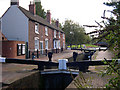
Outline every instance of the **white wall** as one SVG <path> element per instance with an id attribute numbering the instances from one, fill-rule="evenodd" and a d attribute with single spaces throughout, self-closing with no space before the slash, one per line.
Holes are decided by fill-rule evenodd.
<path id="1" fill-rule="evenodd" d="M 28 42 L 28 18 L 21 12 L 17 6 L 18 5 L 14 5 L 9 8 L 9 9 L 2 18 L 2 33 L 6 36 L 8 40 L 13 40 L 24 41 Z"/>

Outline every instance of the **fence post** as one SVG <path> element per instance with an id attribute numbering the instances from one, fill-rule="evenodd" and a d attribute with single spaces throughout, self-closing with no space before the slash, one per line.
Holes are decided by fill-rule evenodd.
<path id="1" fill-rule="evenodd" d="M 37 48 L 37 58 L 39 58 L 39 52 Z"/>
<path id="2" fill-rule="evenodd" d="M 25 54 L 27 60 L 28 58 L 28 52 L 29 54 L 28 49 L 28 42 L 26 42 L 25 47 Z"/>
<path id="3" fill-rule="evenodd" d="M 29 52 L 29 56 L 28 56 L 30 59 L 30 50 Z"/>
<path id="4" fill-rule="evenodd" d="M 47 49 L 45 49 L 46 57 L 47 55 Z"/>
<path id="5" fill-rule="evenodd" d="M 50 53 L 49 51 L 48 56 L 50 63 L 52 61 L 52 57 L 53 53 L 51 51 Z"/>
<path id="6" fill-rule="evenodd" d="M 34 60 L 35 56 L 33 51 L 32 54 L 32 60 Z"/>

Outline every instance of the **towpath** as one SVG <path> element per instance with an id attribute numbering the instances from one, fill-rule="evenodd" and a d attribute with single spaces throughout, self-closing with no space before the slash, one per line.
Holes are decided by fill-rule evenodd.
<path id="1" fill-rule="evenodd" d="M 83 73 L 83 75 L 85 79 L 90 81 L 90 83 L 89 84 L 94 86 L 91 87 L 96 88 L 105 87 L 105 84 L 108 83 L 108 79 L 112 77 L 110 76 L 100 77 L 102 76 L 97 74 L 100 73 L 101 69 L 103 71 L 105 66 L 103 65 L 101 66 L 89 66 L 89 70 L 90 72 Z M 94 60 L 103 60 L 104 58 L 108 59 L 112 59 L 113 55 L 111 51 L 107 50 L 108 51 L 98 51 L 94 54 L 96 55 Z M 66 90 L 72 88 L 76 88 L 75 84 L 74 86 L 75 82 L 73 80 L 72 82 L 66 89 Z M 79 79 L 81 81 L 79 74 L 75 79 Z"/>
<path id="2" fill-rule="evenodd" d="M 37 68 L 37 66 L 36 65 L 32 65 L 20 64 L 15 64 L 11 63 L 11 64 L 6 63 L 2 64 L 0 62 L 0 64 L 2 67 L 2 82 L 0 82 L 1 83 L 3 83 L 6 87 L 8 83 L 9 84 L 10 84 L 15 81 L 27 76 L 31 75 L 31 74 L 36 72 L 36 70 L 32 70 Z M 67 58 L 72 57 L 74 50 L 66 50 L 61 53 L 53 54 L 52 62 L 53 61 L 54 62 L 58 62 L 58 59 L 63 59 Z M 40 58 L 38 59 L 34 59 L 37 60 L 44 61 L 48 61 L 48 57 L 46 56 Z M 75 52 L 81 53 L 81 51 L 77 51 Z"/>
<path id="3" fill-rule="evenodd" d="M 102 51 L 98 52 L 96 59 L 97 60 L 106 58 L 107 59 L 112 59 L 113 55 L 111 51 L 109 50 L 105 50 L 107 51 Z"/>

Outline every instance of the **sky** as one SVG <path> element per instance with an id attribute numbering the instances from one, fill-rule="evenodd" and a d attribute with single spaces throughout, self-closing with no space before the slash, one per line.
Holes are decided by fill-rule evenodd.
<path id="1" fill-rule="evenodd" d="M 112 8 L 109 7 L 104 5 L 103 2 L 107 1 L 109 0 L 41 0 L 42 5 L 45 10 L 45 11 L 50 10 L 51 12 L 51 17 L 55 19 L 59 19 L 60 24 L 61 23 L 65 23 L 63 22 L 68 19 L 71 20 L 72 20 L 76 23 L 80 24 L 81 26 L 86 25 L 98 25 L 95 22 L 95 20 L 99 22 L 100 21 L 102 20 L 101 17 L 103 14 L 104 10 L 108 10 Z M 0 18 L 8 8 L 9 6 L 10 8 L 10 0 L 0 0 Z M 29 8 L 28 6 L 32 0 L 19 0 L 19 5 L 23 7 L 28 10 Z M 94 28 L 90 29 L 91 28 L 85 28 L 86 30 L 86 32 L 90 32 L 94 30 Z"/>

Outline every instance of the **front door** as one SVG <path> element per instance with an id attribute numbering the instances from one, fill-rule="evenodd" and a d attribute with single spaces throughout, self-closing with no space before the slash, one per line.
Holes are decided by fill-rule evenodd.
<path id="1" fill-rule="evenodd" d="M 40 42 L 40 54 L 43 54 L 43 42 Z"/>

